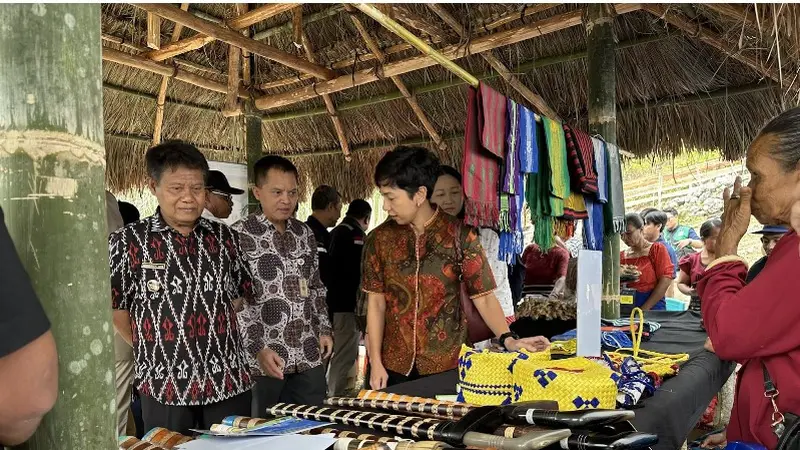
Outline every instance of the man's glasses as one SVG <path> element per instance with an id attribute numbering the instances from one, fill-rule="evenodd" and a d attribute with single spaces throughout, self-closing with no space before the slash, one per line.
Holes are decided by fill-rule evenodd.
<path id="1" fill-rule="evenodd" d="M 232 203 L 232 196 L 231 194 L 212 189 L 211 188 L 210 192 L 221 197 L 227 201 Z"/>

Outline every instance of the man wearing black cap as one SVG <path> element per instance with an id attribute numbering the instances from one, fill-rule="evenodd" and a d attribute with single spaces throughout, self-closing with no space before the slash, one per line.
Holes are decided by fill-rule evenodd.
<path id="1" fill-rule="evenodd" d="M 226 219 L 232 214 L 233 201 L 232 196 L 243 194 L 244 190 L 231 187 L 226 177 L 221 171 L 215 170 L 208 171 L 207 192 L 204 211 L 201 217 L 214 221 L 219 221 L 222 219 Z"/>
<path id="2" fill-rule="evenodd" d="M 763 229 L 755 232 L 752 234 L 760 234 L 761 236 L 762 247 L 766 255 L 752 265 L 747 274 L 746 283 L 750 283 L 760 272 L 764 267 L 770 254 L 778 242 L 788 231 L 787 227 L 774 225 L 768 225 L 763 227 Z"/>

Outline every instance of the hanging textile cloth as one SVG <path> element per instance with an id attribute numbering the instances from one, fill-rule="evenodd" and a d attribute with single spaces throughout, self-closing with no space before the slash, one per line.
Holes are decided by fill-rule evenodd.
<path id="1" fill-rule="evenodd" d="M 534 112 L 522 105 L 518 105 L 519 144 L 520 164 L 520 171 L 523 173 L 537 173 L 539 170 L 539 162 L 537 128 L 536 116 Z"/>
<path id="2" fill-rule="evenodd" d="M 465 126 L 464 149 L 462 163 L 462 172 L 465 200 L 465 212 L 464 223 L 471 226 L 497 228 L 499 217 L 499 194 L 500 160 L 502 153 L 498 157 L 481 146 L 481 129 L 479 125 L 482 121 L 482 111 L 480 91 L 472 87 L 468 87 L 467 117 Z"/>
<path id="3" fill-rule="evenodd" d="M 607 163 L 607 159 L 605 145 L 605 141 L 595 137 L 591 137 L 594 151 L 594 157 L 595 169 L 598 181 L 598 187 L 597 198 L 599 202 L 605 204 L 608 200 Z"/>
<path id="4" fill-rule="evenodd" d="M 562 218 L 566 220 L 580 220 L 588 217 L 587 207 L 584 199 L 584 195 L 578 192 L 570 192 L 570 194 L 564 202 L 564 213 Z"/>
<path id="5" fill-rule="evenodd" d="M 585 199 L 588 217 L 583 220 L 584 231 L 583 233 L 584 245 L 587 250 L 603 251 L 603 235 L 604 231 L 603 210 L 603 204 L 596 200 L 590 195 L 586 195 Z"/>
<path id="6" fill-rule="evenodd" d="M 507 104 L 507 139 L 503 170 L 503 180 L 500 197 L 500 216 L 499 251 L 498 258 L 510 265 L 515 259 L 515 255 L 522 254 L 523 238 L 521 223 L 523 188 L 521 181 L 520 163 L 519 108 L 518 104 L 509 98 Z"/>
<path id="7" fill-rule="evenodd" d="M 484 148 L 492 153 L 501 159 L 504 157 L 506 141 L 506 130 L 507 100 L 505 96 L 496 91 L 486 84 L 482 82 L 480 84 L 480 102 L 482 114 L 479 117 L 479 128 L 481 135 L 481 142 Z"/>
<path id="8" fill-rule="evenodd" d="M 542 116 L 542 120 L 545 132 L 547 144 L 547 151 L 550 167 L 550 201 L 553 217 L 561 217 L 564 213 L 564 201 L 568 198 L 570 191 L 569 185 L 570 179 L 567 165 L 566 146 L 564 134 L 564 130 L 561 123 Z"/>
<path id="9" fill-rule="evenodd" d="M 534 150 L 537 152 L 539 164 L 537 173 L 528 173 L 526 181 L 525 194 L 534 227 L 533 241 L 540 247 L 542 251 L 546 251 L 553 247 L 554 243 L 553 234 L 553 220 L 550 204 L 550 169 L 546 146 L 540 145 Z M 534 121 L 534 129 L 539 143 L 545 143 L 544 128 Z"/>
<path id="10" fill-rule="evenodd" d="M 625 222 L 624 217 L 625 213 L 624 196 L 624 192 L 621 171 L 621 162 L 618 146 L 606 142 L 607 163 L 608 177 L 608 188 L 609 200 L 604 210 L 605 220 L 605 229 L 606 233 L 623 233 L 625 230 Z"/>
<path id="11" fill-rule="evenodd" d="M 588 134 L 578 129 L 570 127 L 564 123 L 565 138 L 567 147 L 568 166 L 570 173 L 571 185 L 572 191 L 590 194 L 596 194 L 598 189 L 597 182 L 597 176 L 594 167 L 594 149 L 591 138 Z"/>

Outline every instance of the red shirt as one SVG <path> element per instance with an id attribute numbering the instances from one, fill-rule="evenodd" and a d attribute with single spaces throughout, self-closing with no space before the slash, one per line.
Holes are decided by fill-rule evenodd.
<path id="1" fill-rule="evenodd" d="M 770 402 L 764 395 L 764 383 L 761 362 L 765 364 L 780 393 L 777 400 L 781 412 L 800 413 L 800 340 L 797 325 L 800 320 L 800 304 L 797 300 L 800 287 L 798 247 L 800 240 L 794 232 L 784 236 L 775 247 L 761 274 L 745 286 L 747 269 L 743 264 L 735 263 L 720 264 L 706 271 L 697 288 L 703 300 L 702 307 L 703 320 L 719 359 L 740 362 L 743 366 L 739 374 L 735 399 L 727 435 L 728 441 L 742 441 L 757 442 L 769 448 L 775 448 L 778 440 L 770 428 L 772 408 Z"/>
<path id="2" fill-rule="evenodd" d="M 559 246 L 555 246 L 545 253 L 542 252 L 538 245 L 534 243 L 528 246 L 523 253 L 522 260 L 526 270 L 525 285 L 549 285 L 554 284 L 557 279 L 566 276 L 570 255 L 569 251 Z"/>
<path id="3" fill-rule="evenodd" d="M 654 289 L 659 279 L 666 277 L 672 279 L 674 275 L 674 268 L 666 248 L 663 244 L 656 242 L 651 245 L 648 255 L 632 258 L 625 256 L 625 251 L 620 252 L 620 265 L 635 265 L 640 272 L 639 279 L 635 282 L 627 283 L 628 287 L 640 292 L 648 292 Z"/>
<path id="4" fill-rule="evenodd" d="M 680 270 L 689 275 L 690 281 L 689 285 L 693 286 L 697 284 L 704 274 L 706 266 L 702 264 L 702 252 L 697 252 L 686 256 L 681 259 L 679 264 Z"/>

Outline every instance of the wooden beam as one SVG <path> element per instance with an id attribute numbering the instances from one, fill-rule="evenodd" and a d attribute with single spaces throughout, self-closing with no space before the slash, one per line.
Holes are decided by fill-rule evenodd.
<path id="1" fill-rule="evenodd" d="M 170 65 L 150 60 L 138 55 L 134 55 L 107 47 L 103 47 L 102 52 L 102 60 L 108 61 L 143 70 L 164 76 L 172 77 L 178 80 L 203 88 L 213 91 L 225 94 L 227 93 L 227 85 L 222 83 L 217 82 L 201 76 Z M 239 94 L 240 98 L 249 98 L 249 94 L 245 89 L 240 89 Z"/>
<path id="2" fill-rule="evenodd" d="M 236 31 L 220 26 L 196 17 L 189 13 L 167 4 L 137 3 L 133 5 L 148 12 L 157 14 L 163 18 L 182 24 L 187 27 L 235 46 L 302 72 L 311 74 L 321 79 L 326 80 L 336 77 L 336 73 L 331 70 L 290 54 L 268 45 L 245 37 Z"/>
<path id="3" fill-rule="evenodd" d="M 164 107 L 166 99 L 166 93 L 170 77 L 166 76 L 163 76 L 157 97 L 156 106 L 156 115 L 154 124 L 153 141 L 153 146 L 157 145 L 161 143 L 164 114 Z M 173 33 L 171 37 L 171 42 L 176 42 L 180 37 L 183 27 L 182 25 L 176 23 Z M 187 11 L 189 7 L 189 3 L 184 3 L 180 5 L 182 10 Z M 148 12 L 148 18 L 150 15 Z"/>
<path id="4" fill-rule="evenodd" d="M 131 42 L 126 41 L 119 37 L 106 33 L 102 33 L 101 36 L 102 40 L 113 43 L 134 51 L 138 54 L 144 54 L 149 53 L 149 49 Z M 175 57 L 173 61 L 178 64 L 187 67 L 197 70 L 218 75 L 222 75 L 222 72 L 217 69 L 199 64 L 180 58 Z"/>
<path id="5" fill-rule="evenodd" d="M 293 42 L 295 45 L 299 47 L 304 45 L 303 40 L 303 5 L 301 4 L 295 7 L 292 11 Z"/>
<path id="6" fill-rule="evenodd" d="M 478 80 L 464 69 L 420 39 L 401 25 L 386 15 L 370 4 L 362 3 L 356 3 L 352 5 L 374 19 L 386 28 L 399 36 L 413 46 L 418 50 L 432 59 L 457 76 L 463 79 L 473 86 L 478 86 Z"/>
<path id="7" fill-rule="evenodd" d="M 347 161 L 351 161 L 350 149 L 344 127 L 343 123 L 336 110 L 334 102 L 329 94 L 323 94 L 322 97 L 329 116 L 331 120 L 339 142 L 343 154 Z M 308 60 L 314 62 L 316 59 L 314 53 L 313 45 L 310 41 L 307 34 L 302 28 L 302 16 L 301 14 L 300 19 L 294 22 L 300 29 L 299 33 L 302 45 Z M 299 10 L 302 15 L 302 10 L 298 7 L 295 11 Z"/>
<path id="8" fill-rule="evenodd" d="M 393 18 L 404 23 L 410 27 L 422 32 L 432 37 L 442 40 L 446 40 L 446 35 L 442 34 L 442 30 L 437 26 L 429 21 L 425 18 L 418 15 L 402 4 L 397 4 L 393 6 Z"/>
<path id="9" fill-rule="evenodd" d="M 531 6 L 527 5 L 524 5 L 521 11 L 507 14 L 482 26 L 484 28 L 488 31 L 490 31 L 517 20 L 521 20 L 525 17 L 545 11 L 562 5 L 558 3 L 546 3 L 544 4 L 539 4 Z"/>
<path id="10" fill-rule="evenodd" d="M 423 55 L 384 65 L 381 74 L 376 74 L 373 69 L 365 69 L 311 86 L 304 86 L 287 92 L 262 96 L 254 102 L 259 109 L 266 110 L 293 104 L 314 98 L 323 93 L 333 93 L 380 80 L 385 78 L 418 70 L 435 65 L 435 61 Z M 447 58 L 454 59 L 491 50 L 555 32 L 581 24 L 581 10 L 569 12 L 500 32 L 479 37 L 473 40 L 467 45 L 451 45 L 439 51 Z M 616 4 L 617 14 L 627 13 L 641 9 L 641 4 Z"/>
<path id="11" fill-rule="evenodd" d="M 680 29 L 690 37 L 695 38 L 756 71 L 759 75 L 767 77 L 775 81 L 780 82 L 780 76 L 773 68 L 765 68 L 756 58 L 745 55 L 733 44 L 727 41 L 718 33 L 703 26 L 698 23 L 692 22 L 672 12 L 665 6 L 661 4 L 647 4 L 642 7 L 652 14 L 664 20 L 671 25 Z"/>
<path id="12" fill-rule="evenodd" d="M 256 199 L 252 189 L 256 184 L 254 169 L 256 163 L 263 155 L 263 126 L 260 115 L 256 113 L 250 100 L 245 105 L 245 110 L 244 114 L 245 122 L 245 140 L 248 186 L 247 192 L 248 198 L 248 213 L 252 214 L 260 211 L 260 202 Z"/>
<path id="13" fill-rule="evenodd" d="M 484 60 L 493 68 L 497 71 L 504 80 L 534 107 L 538 112 L 555 120 L 562 121 L 555 110 L 551 108 L 541 96 L 535 93 L 514 75 L 511 72 L 502 61 L 493 54 L 491 50 L 481 54 Z M 429 3 L 428 6 L 432 10 L 449 26 L 456 32 L 460 38 L 464 38 L 468 36 L 467 30 L 446 9 L 442 4 L 434 3 Z"/>
<path id="14" fill-rule="evenodd" d="M 215 38 L 199 33 L 191 37 L 170 43 L 157 50 L 154 50 L 144 54 L 144 57 L 157 61 L 162 61 L 176 56 L 191 51 L 201 48 L 207 44 L 216 40 Z"/>
<path id="15" fill-rule="evenodd" d="M 243 30 L 257 23 L 293 9 L 298 4 L 290 3 L 272 3 L 252 10 L 226 22 L 227 26 L 234 30 Z"/>
<path id="16" fill-rule="evenodd" d="M 245 86 L 251 86 L 252 82 L 251 77 L 250 53 L 246 51 L 242 51 L 242 65 L 241 69 L 242 75 L 242 80 Z M 239 15 L 247 14 L 249 9 L 249 4 L 245 3 L 237 3 L 236 8 Z M 249 27 L 246 27 L 240 31 L 246 37 L 250 37 L 250 32 Z"/>
<path id="17" fill-rule="evenodd" d="M 103 82 L 103 88 L 113 91 L 146 99 L 157 101 L 157 95 L 140 91 L 126 87 L 107 82 Z M 185 102 L 173 98 L 167 97 L 165 99 L 165 104 L 168 103 L 180 106 L 196 109 L 200 111 L 216 113 L 220 113 L 220 110 L 209 106 Z"/>
<path id="18" fill-rule="evenodd" d="M 316 13 L 309 15 L 303 17 L 303 26 L 337 15 L 343 8 L 342 4 L 337 4 Z M 291 31 L 293 29 L 293 25 L 291 19 L 283 24 L 272 27 L 257 33 L 253 35 L 252 39 L 257 40 L 261 40 L 266 39 L 280 33 Z"/>
<path id="19" fill-rule="evenodd" d="M 415 96 L 413 95 L 399 76 L 393 76 L 391 79 L 405 99 L 407 103 L 432 139 L 440 149 L 446 148 L 446 144 L 441 137 L 419 104 Z M 361 36 L 367 47 L 382 65 L 385 61 L 385 55 L 356 14 L 356 10 L 352 6 L 346 5 L 347 10 L 355 27 Z"/>
<path id="20" fill-rule="evenodd" d="M 147 35 L 146 39 L 147 43 L 147 47 L 154 49 L 159 49 L 161 45 L 161 18 L 155 14 L 147 13 Z"/>

